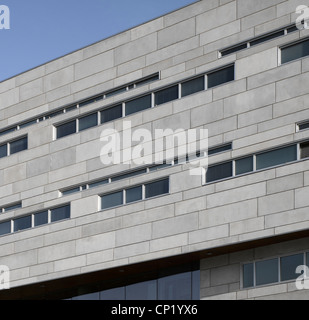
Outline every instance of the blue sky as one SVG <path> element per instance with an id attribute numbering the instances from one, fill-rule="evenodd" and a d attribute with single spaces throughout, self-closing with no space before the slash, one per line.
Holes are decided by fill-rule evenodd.
<path id="1" fill-rule="evenodd" d="M 6 79 L 54 59 L 142 23 L 197 1 L 195 0 L 90 0 L 86 1 L 78 0 L 0 0 L 0 5 L 7 5 L 10 10 L 10 30 L 0 30 L 0 81 Z"/>

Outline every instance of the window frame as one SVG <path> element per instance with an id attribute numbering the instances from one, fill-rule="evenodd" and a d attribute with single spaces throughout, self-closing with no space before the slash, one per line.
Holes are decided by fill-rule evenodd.
<path id="1" fill-rule="evenodd" d="M 299 61 L 305 58 L 308 58 L 309 56 L 309 55 L 303 56 L 299 58 L 291 60 L 291 61 L 286 62 L 282 63 L 282 50 L 289 48 L 304 42 L 308 42 L 309 41 L 309 37 L 305 37 L 296 41 L 287 43 L 283 45 L 279 46 L 278 47 L 278 65 L 280 66 L 295 62 L 295 61 Z"/>

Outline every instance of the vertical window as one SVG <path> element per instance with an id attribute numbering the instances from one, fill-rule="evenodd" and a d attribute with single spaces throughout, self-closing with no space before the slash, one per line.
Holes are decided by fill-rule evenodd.
<path id="1" fill-rule="evenodd" d="M 106 122 L 112 121 L 117 119 L 122 118 L 122 105 L 117 105 L 117 106 L 103 110 L 102 112 L 101 110 L 101 124 L 108 123 Z"/>
<path id="2" fill-rule="evenodd" d="M 27 216 L 25 217 L 19 218 L 14 220 L 14 232 L 15 232 L 31 228 L 32 224 L 32 218 L 31 216 Z"/>
<path id="3" fill-rule="evenodd" d="M 281 51 L 281 63 L 283 64 L 309 55 L 309 40 L 308 40 L 297 43 L 290 46 L 282 48 Z"/>
<path id="4" fill-rule="evenodd" d="M 126 300 L 156 300 L 157 298 L 157 282 L 158 281 L 154 280 L 153 281 L 149 281 L 135 284 L 127 286 L 126 289 Z"/>
<path id="5" fill-rule="evenodd" d="M 166 180 L 163 180 L 151 183 L 145 185 L 146 193 L 146 198 L 149 198 L 154 197 L 160 195 L 169 193 L 169 179 L 164 179 Z"/>
<path id="6" fill-rule="evenodd" d="M 54 222 L 70 218 L 70 205 L 66 206 L 57 208 L 51 210 L 51 222 Z"/>
<path id="7" fill-rule="evenodd" d="M 137 187 L 129 189 L 126 190 L 126 202 L 127 204 L 130 203 L 140 200 L 142 200 L 142 186 L 138 186 L 140 187 Z"/>
<path id="8" fill-rule="evenodd" d="M 155 105 L 160 105 L 174 100 L 178 99 L 179 95 L 178 85 L 176 85 L 169 88 L 165 89 L 164 89 L 155 93 Z"/>
<path id="9" fill-rule="evenodd" d="M 11 142 L 10 145 L 10 154 L 14 154 L 21 151 L 26 150 L 28 147 L 27 137 Z"/>
<path id="10" fill-rule="evenodd" d="M 151 108 L 151 95 L 146 95 L 148 96 L 141 97 L 125 103 L 125 115 L 127 116 L 140 111 Z"/>
<path id="11" fill-rule="evenodd" d="M 280 259 L 281 277 L 281 281 L 296 280 L 298 276 L 296 273 L 297 266 L 304 265 L 304 255 L 302 254 L 298 254 L 292 256 L 284 257 Z"/>
<path id="12" fill-rule="evenodd" d="M 295 145 L 296 146 L 292 146 L 279 149 L 263 153 L 256 156 L 256 168 L 257 170 L 267 168 L 278 165 L 290 162 L 297 160 L 297 146 Z"/>
<path id="13" fill-rule="evenodd" d="M 252 263 L 248 264 L 243 265 L 243 287 L 245 288 L 249 288 L 254 286 L 254 264 Z"/>
<path id="14" fill-rule="evenodd" d="M 208 168 L 207 172 L 206 179 L 207 182 L 211 182 L 219 180 L 230 177 L 233 175 L 233 169 L 232 162 L 227 162 L 227 163 L 216 165 Z"/>
<path id="15" fill-rule="evenodd" d="M 219 85 L 229 82 L 234 80 L 234 65 L 227 68 L 216 71 L 212 73 L 208 74 L 208 88 L 212 88 Z"/>
<path id="16" fill-rule="evenodd" d="M 182 97 L 184 97 L 193 94 L 197 92 L 203 91 L 205 88 L 205 79 L 203 75 L 202 77 L 201 77 L 182 83 L 181 87 L 182 93 Z"/>
<path id="17" fill-rule="evenodd" d="M 79 131 L 82 131 L 87 129 L 93 127 L 97 126 L 98 122 L 98 117 L 97 113 L 95 113 L 90 115 L 89 115 L 79 119 Z"/>
<path id="18" fill-rule="evenodd" d="M 11 233 L 11 221 L 7 221 L 7 222 L 0 223 L 0 236 L 5 235 Z"/>
<path id="19" fill-rule="evenodd" d="M 57 127 L 57 139 L 70 135 L 76 133 L 76 120 L 73 120 L 73 121 L 66 123 Z"/>
<path id="20" fill-rule="evenodd" d="M 107 195 L 102 196 L 101 200 L 102 204 L 102 209 L 108 209 L 114 207 L 119 206 L 123 204 L 123 191 L 121 191 Z"/>
<path id="21" fill-rule="evenodd" d="M 8 154 L 7 148 L 7 144 L 0 146 L 0 158 L 6 157 Z"/>
<path id="22" fill-rule="evenodd" d="M 307 143 L 304 143 L 300 145 L 301 155 L 301 159 L 304 159 L 309 157 L 309 142 L 305 142 Z"/>
<path id="23" fill-rule="evenodd" d="M 256 262 L 256 284 L 257 286 L 270 284 L 273 283 L 277 283 L 279 280 L 279 272 L 278 259 L 271 259 L 273 260 L 269 260 L 258 262 Z"/>
<path id="24" fill-rule="evenodd" d="M 44 225 L 48 223 L 48 211 L 46 211 L 44 212 L 38 213 L 34 215 L 34 225 L 35 227 L 38 226 Z"/>
<path id="25" fill-rule="evenodd" d="M 309 253 L 306 253 L 306 264 L 309 268 Z M 309 275 L 308 274 L 308 276 L 309 276 Z"/>
<path id="26" fill-rule="evenodd" d="M 248 173 L 253 171 L 253 157 L 251 156 L 249 157 L 237 160 L 236 163 L 236 175 L 238 175 Z"/>

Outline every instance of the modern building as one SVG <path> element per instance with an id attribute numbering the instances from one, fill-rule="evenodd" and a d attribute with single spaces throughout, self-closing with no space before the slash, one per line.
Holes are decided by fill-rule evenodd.
<path id="1" fill-rule="evenodd" d="M 309 264 L 309 31 L 296 28 L 296 7 L 305 2 L 293 0 L 202 0 L 195 3 L 23 73 L 0 83 L 0 265 L 9 267 L 10 289 L 0 290 L 0 299 L 281 299 L 309 299 L 309 292 L 296 286 L 296 267 Z M 103 132 L 128 133 L 123 126 L 130 121 L 134 132 L 162 130 L 208 129 L 209 146 L 207 174 L 190 175 L 190 163 L 178 158 L 168 159 L 162 164 L 102 164 Z"/>

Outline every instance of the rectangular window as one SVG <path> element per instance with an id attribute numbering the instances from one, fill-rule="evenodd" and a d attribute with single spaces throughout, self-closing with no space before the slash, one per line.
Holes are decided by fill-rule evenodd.
<path id="1" fill-rule="evenodd" d="M 234 65 L 208 74 L 208 88 L 212 88 L 219 85 L 229 82 L 234 80 Z"/>
<path id="2" fill-rule="evenodd" d="M 306 264 L 309 268 L 309 253 L 306 253 Z M 308 274 L 308 276 L 309 276 L 309 275 Z"/>
<path id="3" fill-rule="evenodd" d="M 35 227 L 47 224 L 48 222 L 48 211 L 43 211 L 45 212 L 36 213 L 34 216 L 34 225 Z"/>
<path id="4" fill-rule="evenodd" d="M 8 154 L 7 148 L 7 144 L 0 146 L 0 158 L 6 157 Z"/>
<path id="5" fill-rule="evenodd" d="M 147 169 L 143 169 L 136 171 L 121 175 L 117 176 L 111 178 L 112 183 L 113 182 L 125 179 L 136 176 L 138 175 L 147 173 Z"/>
<path id="6" fill-rule="evenodd" d="M 109 180 L 108 182 L 108 179 L 100 181 L 99 181 L 89 184 L 89 188 L 92 188 L 106 184 L 108 184 Z"/>
<path id="7" fill-rule="evenodd" d="M 298 254 L 292 256 L 284 257 L 280 259 L 281 281 L 296 280 L 298 276 L 296 273 L 297 266 L 304 265 L 304 255 L 302 254 Z"/>
<path id="8" fill-rule="evenodd" d="M 125 300 L 125 287 L 121 287 L 119 288 L 115 288 L 103 291 L 100 292 L 100 300 L 112 301 Z"/>
<path id="9" fill-rule="evenodd" d="M 118 192 L 102 196 L 101 201 L 102 210 L 103 209 L 107 209 L 122 205 L 123 205 L 123 191 L 120 191 Z"/>
<path id="10" fill-rule="evenodd" d="M 0 223 L 0 236 L 5 235 L 11 233 L 11 221 L 7 221 L 7 222 Z"/>
<path id="11" fill-rule="evenodd" d="M 98 125 L 98 114 L 96 113 L 89 115 L 79 119 L 79 131 L 82 131 L 92 127 L 94 127 Z"/>
<path id="12" fill-rule="evenodd" d="M 117 105 L 117 106 L 103 110 L 102 112 L 101 110 L 101 124 L 103 124 L 117 119 L 122 118 L 122 105 Z"/>
<path id="13" fill-rule="evenodd" d="M 138 186 L 140 187 L 136 187 L 128 189 L 124 192 L 126 192 L 126 202 L 127 204 L 130 203 L 137 201 L 142 200 L 142 186 Z"/>
<path id="14" fill-rule="evenodd" d="M 66 123 L 57 127 L 57 139 L 70 135 L 76 133 L 76 120 L 73 120 L 73 121 Z"/>
<path id="15" fill-rule="evenodd" d="M 304 130 L 309 129 L 309 121 L 298 125 L 299 131 L 300 131 Z"/>
<path id="16" fill-rule="evenodd" d="M 283 164 L 297 160 L 297 146 L 295 145 L 293 146 L 287 147 L 259 154 L 256 157 L 256 169 L 258 170 L 271 167 L 278 165 Z"/>
<path id="17" fill-rule="evenodd" d="M 209 148 L 208 152 L 208 156 L 214 155 L 219 153 L 232 150 L 232 144 L 231 143 L 221 146 L 210 148 Z"/>
<path id="18" fill-rule="evenodd" d="M 18 209 L 20 209 L 22 206 L 21 202 L 19 203 L 13 204 L 5 207 L 3 208 L 5 213 L 6 212 L 12 211 Z"/>
<path id="19" fill-rule="evenodd" d="M 256 267 L 256 285 L 258 286 L 270 284 L 279 282 L 279 271 L 278 260 L 277 258 L 275 259 L 258 262 L 257 261 L 255 265 Z"/>
<path id="20" fill-rule="evenodd" d="M 201 77 L 182 83 L 181 87 L 182 93 L 182 97 L 184 97 L 201 91 L 205 90 L 205 79 L 203 75 L 202 77 Z"/>
<path id="21" fill-rule="evenodd" d="M 232 162 L 227 162 L 227 163 L 216 165 L 208 168 L 207 172 L 206 179 L 207 182 L 211 182 L 227 178 L 232 176 L 233 174 L 233 169 Z"/>
<path id="22" fill-rule="evenodd" d="M 301 159 L 304 159 L 309 157 L 309 142 L 305 142 L 307 143 L 304 143 L 300 145 L 301 155 Z"/>
<path id="23" fill-rule="evenodd" d="M 178 85 L 176 85 L 165 89 L 164 89 L 155 93 L 155 105 L 160 105 L 171 101 L 176 100 L 179 98 Z"/>
<path id="24" fill-rule="evenodd" d="M 247 43 L 244 43 L 227 49 L 221 50 L 221 55 L 222 57 L 242 50 L 249 48 L 248 47 Z"/>
<path id="25" fill-rule="evenodd" d="M 236 163 L 236 175 L 239 175 L 251 172 L 253 171 L 253 157 L 251 156 L 249 157 L 237 160 Z"/>
<path id="26" fill-rule="evenodd" d="M 14 154 L 22 151 L 27 149 L 28 147 L 28 141 L 27 137 L 24 137 L 24 138 L 14 141 L 10 143 L 10 154 Z"/>
<path id="27" fill-rule="evenodd" d="M 146 191 L 146 198 L 149 198 L 165 194 L 169 193 L 169 179 L 164 179 L 166 180 L 163 180 L 151 183 L 145 185 Z"/>
<path id="28" fill-rule="evenodd" d="M 127 116 L 137 112 L 151 108 L 151 95 L 146 95 L 148 96 L 141 97 L 130 101 L 125 103 L 125 115 Z"/>
<path id="29" fill-rule="evenodd" d="M 254 286 L 254 264 L 252 263 L 248 264 L 243 265 L 243 288 L 249 288 Z"/>
<path id="30" fill-rule="evenodd" d="M 147 300 L 156 300 L 157 298 L 157 282 L 158 281 L 154 280 L 153 281 L 149 281 L 135 284 L 127 286 L 126 289 L 126 300 L 142 300 L 140 301 Z"/>
<path id="31" fill-rule="evenodd" d="M 27 216 L 25 217 L 19 218 L 14 220 L 14 232 L 15 232 L 31 228 L 32 224 L 32 218 L 31 216 Z"/>
<path id="32" fill-rule="evenodd" d="M 65 206 L 57 208 L 51 210 L 51 222 L 54 222 L 70 218 L 70 205 L 66 205 L 68 206 Z"/>
<path id="33" fill-rule="evenodd" d="M 79 192 L 80 191 L 80 187 L 76 187 L 76 188 L 69 189 L 64 191 L 62 191 L 62 195 L 64 196 Z"/>
<path id="34" fill-rule="evenodd" d="M 281 62 L 282 64 L 287 63 L 291 61 L 296 60 L 309 55 L 309 40 L 307 40 L 289 46 L 281 49 Z"/>
<path id="35" fill-rule="evenodd" d="M 285 32 L 283 29 L 282 31 L 280 31 L 273 33 L 269 35 L 264 36 L 250 42 L 250 46 L 254 46 L 262 43 L 279 37 L 284 36 Z"/>

